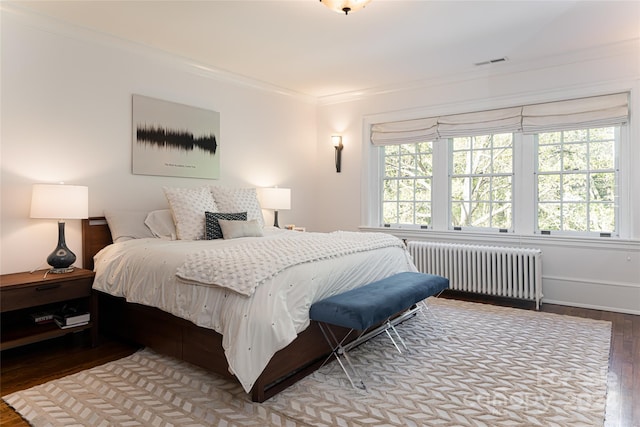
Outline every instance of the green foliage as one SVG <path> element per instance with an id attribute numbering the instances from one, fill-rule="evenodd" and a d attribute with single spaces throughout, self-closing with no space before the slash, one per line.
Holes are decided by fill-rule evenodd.
<path id="1" fill-rule="evenodd" d="M 383 182 L 383 209 L 382 214 L 384 223 L 393 224 L 410 224 L 429 225 L 431 221 L 431 182 L 433 170 L 432 158 L 433 144 L 429 141 L 420 143 L 385 146 L 385 176 Z"/>
<path id="2" fill-rule="evenodd" d="M 451 145 L 452 151 L 451 206 L 451 220 L 453 226 L 466 226 L 486 228 L 512 228 L 512 203 L 513 145 L 513 133 L 457 138 L 453 138 Z"/>
<path id="3" fill-rule="evenodd" d="M 616 187 L 615 144 L 615 127 L 600 128 L 544 133 L 537 135 L 538 163 L 538 229 L 545 230 L 614 232 L 616 228 L 614 203 Z"/>
<path id="4" fill-rule="evenodd" d="M 538 209 L 537 214 L 538 230 L 615 232 L 616 227 L 616 209 L 615 205 L 617 184 L 616 155 L 616 127 L 607 127 L 542 133 L 536 136 L 537 161 L 536 182 Z M 513 219 L 513 133 L 454 138 L 450 140 L 451 157 L 450 172 L 450 216 L 452 226 L 511 229 Z M 384 167 L 382 216 L 384 223 L 430 225 L 432 212 L 431 189 L 433 170 L 433 142 L 422 142 L 413 144 L 391 145 L 384 148 Z"/>

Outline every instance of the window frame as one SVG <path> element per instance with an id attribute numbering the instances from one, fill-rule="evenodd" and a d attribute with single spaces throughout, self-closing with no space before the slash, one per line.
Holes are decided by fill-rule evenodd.
<path id="1" fill-rule="evenodd" d="M 630 188 L 629 139 L 631 122 L 619 125 L 619 134 L 617 158 L 618 188 L 617 233 L 610 236 L 602 236 L 598 233 L 556 232 L 549 235 L 542 235 L 536 232 L 537 221 L 536 216 L 537 211 L 535 166 L 533 156 L 537 155 L 533 135 L 519 132 L 514 133 L 513 148 L 513 175 L 512 192 L 513 214 L 512 229 L 508 233 L 502 232 L 498 229 L 482 229 L 466 227 L 462 231 L 474 234 L 530 236 L 540 236 L 546 239 L 555 237 L 562 238 L 597 238 L 626 239 L 630 234 Z M 449 208 L 449 151 L 448 139 L 437 139 L 433 142 L 432 209 L 432 223 L 427 229 L 414 225 L 385 226 L 382 221 L 382 179 L 384 171 L 384 147 L 375 147 L 367 141 L 364 152 L 364 166 L 362 176 L 364 181 L 361 208 L 361 220 L 364 228 L 380 228 L 413 230 L 417 233 L 439 232 L 456 233 L 461 231 L 450 229 Z M 443 211 L 442 206 L 448 206 Z"/>
<path id="2" fill-rule="evenodd" d="M 378 193 L 380 198 L 378 213 L 382 226 L 389 228 L 405 228 L 420 229 L 424 230 L 433 228 L 433 185 L 434 173 L 433 169 L 434 165 L 434 159 L 435 141 L 424 141 L 405 144 L 391 144 L 379 147 L 380 159 L 380 168 L 381 172 L 378 176 L 379 184 L 379 189 Z M 416 201 L 415 196 L 415 184 L 418 179 L 430 179 L 431 185 L 430 191 L 431 195 L 430 200 L 426 201 L 429 204 L 429 209 L 431 213 L 429 224 L 412 224 L 396 222 L 397 223 L 386 223 L 384 220 L 384 205 L 386 201 L 384 197 L 385 187 L 385 181 L 389 179 L 393 179 L 397 181 L 404 179 L 409 179 L 414 181 L 414 196 L 412 200 L 406 200 L 406 202 L 413 203 L 414 207 L 413 211 L 414 215 L 414 222 L 416 215 L 415 204 L 419 202 L 425 202 L 425 201 Z M 402 176 L 394 177 L 387 177 L 386 172 L 386 147 L 393 146 L 397 146 L 400 152 L 397 154 L 399 166 L 401 164 L 402 150 L 402 145 L 413 145 L 417 149 L 412 153 L 416 159 L 419 154 L 426 152 L 418 151 L 418 145 L 427 143 L 431 143 L 431 170 L 432 174 L 428 176 L 424 175 L 418 176 L 416 175 L 411 178 L 403 178 Z M 401 203 L 403 200 L 397 200 L 396 203 Z M 401 173 L 401 169 L 399 169 L 399 174 Z"/>
<path id="3" fill-rule="evenodd" d="M 516 132 L 505 132 L 501 133 L 495 133 L 488 135 L 470 135 L 462 138 L 471 138 L 469 150 L 454 150 L 454 138 L 447 138 L 448 174 L 448 230 L 459 231 L 463 230 L 468 231 L 484 231 L 491 232 L 495 231 L 502 232 L 514 232 L 515 216 L 515 202 L 514 204 L 515 193 L 514 189 L 516 185 L 515 162 L 516 149 L 515 151 L 516 137 Z M 457 226 L 453 224 L 453 187 L 453 179 L 457 177 L 466 177 L 470 178 L 488 176 L 492 178 L 509 176 L 511 179 L 511 198 L 509 202 L 511 206 L 511 223 L 509 227 L 481 227 L 465 225 L 461 225 Z M 511 172 L 506 172 L 472 173 L 454 174 L 454 156 L 456 151 L 468 151 L 473 157 L 473 153 L 482 150 L 487 150 L 494 151 L 493 140 L 490 149 L 473 149 L 473 139 L 484 136 L 493 136 L 502 134 L 511 134 Z M 485 202 L 493 205 L 497 202 L 492 199 Z M 493 166 L 495 160 L 492 156 L 491 165 Z M 467 202 L 474 204 L 473 199 Z"/>
<path id="4" fill-rule="evenodd" d="M 539 168 L 540 164 L 539 159 L 539 134 L 544 132 L 537 133 L 533 135 L 534 152 L 533 151 L 534 175 L 534 208 L 532 213 L 533 219 L 533 234 L 540 235 L 572 236 L 581 237 L 620 237 L 622 228 L 620 207 L 621 195 L 621 191 L 625 187 L 621 185 L 621 170 L 620 170 L 623 129 L 629 126 L 627 124 L 610 126 L 594 127 L 578 129 L 574 128 L 562 130 L 558 132 L 566 132 L 595 129 L 607 127 L 614 127 L 614 135 L 613 139 L 614 145 L 614 165 L 613 169 L 614 179 L 614 194 L 612 203 L 614 207 L 614 219 L 615 229 L 610 231 L 595 231 L 587 230 L 583 231 L 575 230 L 549 230 L 540 228 L 538 211 L 539 213 L 540 198 L 538 192 L 539 175 L 548 175 L 557 174 L 561 177 L 582 173 L 587 176 L 587 187 L 590 185 L 588 177 L 593 173 L 597 173 L 598 169 L 587 168 L 583 171 L 565 171 L 563 167 L 558 171 L 546 171 L 540 172 Z M 588 200 L 583 203 L 586 205 L 587 225 L 589 228 L 589 212 L 592 201 Z M 560 198 L 559 202 L 561 206 L 565 203 L 563 187 L 562 184 L 559 189 L 560 193 Z M 561 147 L 574 142 L 567 143 L 562 140 Z M 587 152 L 587 161 L 590 161 L 591 157 L 589 152 Z M 587 139 L 587 149 L 591 141 Z"/>

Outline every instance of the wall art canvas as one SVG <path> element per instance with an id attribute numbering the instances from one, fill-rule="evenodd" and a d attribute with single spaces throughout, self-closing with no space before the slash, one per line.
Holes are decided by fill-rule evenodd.
<path id="1" fill-rule="evenodd" d="M 133 142 L 132 153 L 132 172 L 136 174 L 215 179 L 219 179 L 219 143 L 220 121 L 219 112 L 189 106 L 139 95 L 133 95 L 132 106 Z"/>

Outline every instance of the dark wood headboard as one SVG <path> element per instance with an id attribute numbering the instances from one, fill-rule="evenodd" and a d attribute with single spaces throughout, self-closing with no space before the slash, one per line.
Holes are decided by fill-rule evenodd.
<path id="1" fill-rule="evenodd" d="M 104 217 L 92 217 L 82 220 L 83 267 L 84 269 L 93 270 L 94 266 L 94 257 L 101 249 L 110 244 L 113 243 L 110 230 L 106 220 Z"/>

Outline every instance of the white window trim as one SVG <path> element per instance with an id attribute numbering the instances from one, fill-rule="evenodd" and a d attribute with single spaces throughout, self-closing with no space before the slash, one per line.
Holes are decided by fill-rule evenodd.
<path id="1" fill-rule="evenodd" d="M 620 149 L 622 145 L 622 134 L 628 134 L 628 125 L 618 125 L 615 130 L 616 150 L 614 162 L 614 167 L 617 171 L 617 183 L 618 187 L 614 201 L 617 206 L 615 210 L 615 220 L 617 227 L 616 231 L 611 233 L 610 238 L 621 238 L 621 232 L 620 214 L 622 206 L 620 204 L 620 182 L 622 174 L 620 167 Z M 551 230 L 549 234 L 545 235 L 587 237 L 602 237 L 598 231 L 584 231 L 558 230 Z M 538 212 L 538 202 L 536 197 L 537 191 L 537 176 L 534 170 L 533 176 L 534 196 L 532 199 L 534 202 L 533 212 Z M 542 231 L 538 227 L 537 221 L 535 221 L 535 215 L 531 215 L 533 222 L 533 234 L 538 235 L 543 235 Z M 535 160 L 532 164 L 537 164 L 537 156 L 535 140 L 535 136 L 531 135 L 533 138 L 534 153 L 532 155 L 536 156 Z"/>
<path id="2" fill-rule="evenodd" d="M 499 232 L 504 233 L 503 229 L 496 227 L 468 227 L 463 226 L 460 230 L 455 229 L 452 218 L 452 211 L 451 207 L 452 199 L 452 179 L 454 175 L 453 172 L 453 145 L 450 141 L 454 138 L 446 140 L 447 150 L 447 160 L 448 168 L 447 172 L 448 195 L 447 199 L 448 215 L 447 227 L 452 231 L 473 230 L 491 232 Z M 490 177 L 501 176 L 510 176 L 512 180 L 511 197 L 512 213 L 512 221 L 511 225 L 506 232 L 511 233 L 515 231 L 515 221 L 513 217 L 515 213 L 515 172 L 515 149 L 516 133 L 512 133 L 512 173 L 490 173 L 485 175 Z M 473 176 L 467 174 L 457 176 Z M 497 202 L 493 201 L 489 202 L 493 204 Z M 492 158 L 492 166 L 494 160 Z"/>
<path id="3" fill-rule="evenodd" d="M 595 90 L 593 86 L 589 88 L 577 88 L 561 92 L 539 93 L 499 99 L 452 104 L 446 106 L 368 115 L 363 118 L 361 209 L 361 229 L 389 229 L 381 227 L 380 196 L 380 171 L 382 159 L 378 150 L 371 143 L 371 124 L 389 121 L 405 120 L 439 115 L 478 111 L 483 109 L 500 108 L 518 103 L 534 103 L 599 95 L 590 91 Z M 534 136 L 516 133 L 515 145 L 514 190 L 513 233 L 501 233 L 497 231 L 475 230 L 468 229 L 461 232 L 500 238 L 505 235 L 524 238 L 537 237 L 552 240 L 556 238 L 583 239 L 591 236 L 561 235 L 549 235 L 541 236 L 535 233 L 534 203 L 535 187 L 534 162 L 522 162 L 534 154 Z M 632 218 L 634 207 L 640 212 L 640 201 L 632 198 L 629 184 L 635 179 L 631 176 L 640 172 L 634 172 L 630 167 L 630 158 L 640 150 L 640 132 L 634 127 L 638 119 L 632 116 L 627 124 L 621 126 L 619 163 L 619 193 L 618 236 L 596 238 L 619 240 L 629 239 L 639 231 L 631 229 L 636 225 Z M 436 179 L 432 183 L 432 226 L 427 230 L 416 229 L 406 230 L 419 235 L 434 233 L 456 234 L 462 231 L 448 230 L 449 218 L 449 188 L 448 180 Z M 636 105 L 640 108 L 640 89 L 634 88 L 638 82 L 626 82 L 617 84 L 603 85 L 600 89 L 600 94 L 626 91 L 630 93 L 630 111 L 637 111 Z M 433 177 L 442 176 L 441 168 L 447 168 L 444 176 L 448 176 L 448 144 L 441 140 L 435 140 L 434 144 L 433 163 Z M 528 200 L 520 200 L 523 191 L 533 195 Z M 639 140 L 635 147 L 631 147 L 632 133 Z M 437 206 L 447 206 L 443 215 Z"/>

